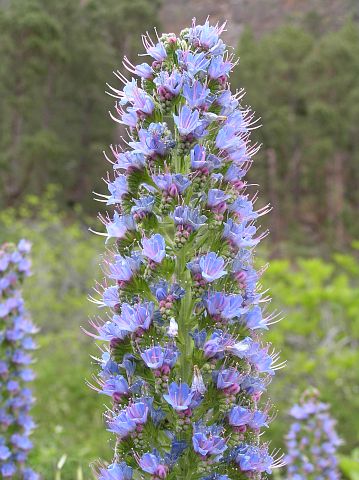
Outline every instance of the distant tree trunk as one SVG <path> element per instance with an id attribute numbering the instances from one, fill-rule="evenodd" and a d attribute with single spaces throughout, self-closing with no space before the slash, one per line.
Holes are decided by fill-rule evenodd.
<path id="1" fill-rule="evenodd" d="M 18 158 L 20 150 L 22 132 L 23 130 L 23 117 L 17 105 L 14 104 L 11 122 L 11 141 L 9 153 L 9 167 L 4 184 L 4 188 L 6 197 L 6 203 L 9 207 L 12 205 L 21 192 L 17 179 L 23 177 L 23 172 L 21 171 L 17 173 L 17 166 L 19 165 Z"/>
<path id="2" fill-rule="evenodd" d="M 43 128 L 47 129 L 50 127 L 51 115 L 51 110 L 50 106 L 51 100 L 53 94 L 54 72 L 54 66 L 50 64 L 44 87 L 44 103 L 42 117 L 42 122 Z"/>
<path id="3" fill-rule="evenodd" d="M 291 157 L 289 162 L 288 183 L 288 187 L 291 192 L 292 202 L 292 207 L 293 219 L 297 221 L 300 217 L 301 197 L 301 189 L 300 185 L 301 175 L 300 177 L 301 169 L 301 159 L 302 153 L 300 148 L 296 147 Z"/>
<path id="4" fill-rule="evenodd" d="M 331 233 L 331 237 L 335 246 L 340 247 L 344 245 L 345 239 L 345 234 L 343 218 L 344 208 L 345 204 L 344 185 L 345 180 L 344 175 L 345 162 L 348 156 L 346 152 L 336 152 L 332 160 L 328 162 L 326 170 L 327 210 L 327 217 L 329 222 Z"/>
<path id="5" fill-rule="evenodd" d="M 274 245 L 277 245 L 277 243 L 281 238 L 282 224 L 279 205 L 280 205 L 278 192 L 279 192 L 278 174 L 277 165 L 277 154 L 273 148 L 269 148 L 266 152 L 267 161 L 268 183 L 268 190 L 269 200 L 273 208 L 271 215 L 271 222 L 272 226 L 271 231 L 271 235 L 274 241 Z"/>
<path id="6" fill-rule="evenodd" d="M 74 181 L 69 197 L 70 199 L 70 205 L 77 203 L 81 200 L 82 194 L 90 189 L 89 180 L 89 163 L 88 159 L 90 151 L 91 135 L 90 127 L 91 123 L 91 116 L 93 109 L 92 101 L 87 101 L 83 109 L 84 113 L 82 125 L 81 142 L 81 148 L 82 152 L 80 157 L 78 158 L 77 167 L 73 175 Z"/>

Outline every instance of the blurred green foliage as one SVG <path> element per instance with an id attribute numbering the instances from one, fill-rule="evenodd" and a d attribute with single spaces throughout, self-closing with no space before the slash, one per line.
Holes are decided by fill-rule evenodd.
<path id="1" fill-rule="evenodd" d="M 340 466 L 342 471 L 345 475 L 348 480 L 359 480 L 359 448 L 357 448 L 352 452 L 351 456 L 347 456 L 341 455 L 339 459 Z"/>
<path id="2" fill-rule="evenodd" d="M 332 413 L 338 421 L 338 431 L 344 441 L 343 451 L 349 451 L 357 444 L 359 428 L 359 416 L 355 413 L 359 408 L 359 380 L 357 367 L 359 360 L 359 264 L 355 248 L 351 254 L 335 253 L 329 262 L 319 258 L 299 258 L 291 260 L 273 260 L 263 278 L 264 287 L 269 287 L 273 300 L 270 308 L 280 309 L 283 313 L 284 319 L 278 324 L 273 326 L 268 336 L 274 347 L 282 352 L 282 358 L 288 361 L 286 368 L 278 373 L 270 388 L 272 399 L 279 411 L 278 417 L 271 426 L 270 431 L 276 445 L 280 444 L 287 428 L 288 422 L 286 414 L 290 405 L 296 402 L 301 392 L 311 385 L 316 386 L 321 392 L 323 400 L 332 405 Z"/>
<path id="3" fill-rule="evenodd" d="M 98 314 L 96 307 L 87 300 L 95 279 L 103 278 L 98 266 L 100 255 L 104 250 L 103 240 L 88 232 L 86 221 L 82 212 L 77 210 L 78 218 L 68 219 L 58 212 L 55 199 L 57 189 L 52 187 L 44 198 L 29 196 L 19 209 L 6 209 L 0 213 L 0 241 L 28 238 L 33 242 L 33 275 L 25 285 L 25 299 L 34 319 L 41 327 L 36 368 L 38 376 L 35 385 L 37 402 L 33 412 L 39 427 L 34 434 L 35 449 L 31 460 L 46 478 L 52 478 L 60 461 L 57 479 L 91 478 L 89 463 L 101 457 L 108 458 L 110 437 L 106 432 L 102 419 L 103 405 L 107 399 L 89 390 L 84 379 L 91 380 L 93 365 L 90 355 L 99 355 L 92 341 L 80 331 L 80 325 L 87 326 L 87 317 Z M 324 400 L 332 404 L 332 412 L 338 421 L 338 431 L 345 443 L 341 449 L 343 472 L 355 467 L 355 458 L 350 458 L 350 453 L 356 445 L 359 428 L 359 386 L 357 368 L 359 361 L 359 262 L 357 257 L 358 241 L 349 253 L 334 253 L 331 259 L 309 258 L 273 259 L 263 277 L 263 288 L 269 288 L 273 300 L 268 310 L 277 309 L 283 312 L 284 319 L 272 327 L 268 337 L 288 362 L 287 367 L 279 372 L 270 386 L 270 397 L 278 413 L 266 436 L 277 447 L 283 447 L 283 436 L 286 432 L 288 423 L 287 411 L 309 384 L 320 388 Z M 260 251 L 262 258 L 269 257 L 266 251 Z"/>

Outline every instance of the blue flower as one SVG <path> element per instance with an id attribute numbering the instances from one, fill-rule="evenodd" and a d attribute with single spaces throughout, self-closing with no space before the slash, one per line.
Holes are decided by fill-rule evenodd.
<path id="1" fill-rule="evenodd" d="M 133 151 L 121 152 L 119 153 L 112 148 L 114 154 L 117 162 L 113 166 L 114 170 L 123 170 L 130 173 L 136 170 L 142 170 L 145 165 L 145 158 L 143 153 L 137 153 Z"/>
<path id="2" fill-rule="evenodd" d="M 162 373 L 168 374 L 170 370 L 175 364 L 179 354 L 178 350 L 175 347 L 171 346 L 164 348 L 160 346 L 155 346 L 147 349 L 141 353 L 141 357 L 149 368 L 156 370 L 161 369 Z"/>
<path id="3" fill-rule="evenodd" d="M 163 397 L 172 407 L 175 411 L 180 412 L 188 410 L 191 404 L 193 396 L 193 393 L 190 388 L 186 383 L 182 383 L 178 384 L 176 382 L 172 382 L 168 388 L 168 394 L 164 394 Z"/>
<path id="4" fill-rule="evenodd" d="M 100 302 L 100 305 L 105 306 L 112 308 L 114 308 L 119 304 L 119 300 L 118 289 L 116 286 L 112 286 L 104 289 L 102 296 L 102 302 Z"/>
<path id="5" fill-rule="evenodd" d="M 112 220 L 108 218 L 103 220 L 107 231 L 107 237 L 106 242 L 111 238 L 115 238 L 122 239 L 126 236 L 128 232 L 136 230 L 136 224 L 132 215 L 121 215 L 115 211 Z"/>
<path id="6" fill-rule="evenodd" d="M 142 457 L 138 458 L 138 463 L 142 470 L 158 478 L 162 479 L 166 477 L 168 470 L 167 466 L 161 458 L 156 450 L 154 450 L 153 453 L 145 453 Z"/>
<path id="7" fill-rule="evenodd" d="M 225 62 L 221 56 L 216 56 L 211 59 L 211 62 L 208 69 L 208 75 L 210 79 L 212 79 L 216 80 L 222 77 L 227 77 L 230 72 L 233 66 L 231 62 L 227 60 Z"/>
<path id="8" fill-rule="evenodd" d="M 128 466 L 123 462 L 119 463 L 115 463 L 111 464 L 106 468 L 100 468 L 99 472 L 100 476 L 99 475 L 98 480 L 131 480 L 132 478 L 133 472 L 132 468 Z"/>
<path id="9" fill-rule="evenodd" d="M 220 330 L 215 330 L 208 341 L 204 344 L 203 348 L 206 358 L 223 358 L 225 352 L 228 347 L 233 345 L 235 342 L 234 338 L 229 334 L 227 334 Z"/>
<path id="10" fill-rule="evenodd" d="M 39 474 L 32 469 L 28 467 L 25 467 L 23 470 L 23 480 L 40 480 L 41 478 Z"/>
<path id="11" fill-rule="evenodd" d="M 154 205 L 155 201 L 154 197 L 149 195 L 150 196 L 144 196 L 139 199 L 134 199 L 134 207 L 133 205 L 130 212 L 134 214 L 134 218 L 141 218 L 142 216 L 152 212 Z"/>
<path id="12" fill-rule="evenodd" d="M 116 402 L 119 402 L 123 396 L 126 396 L 129 392 L 129 386 L 127 380 L 121 375 L 117 375 L 115 376 L 111 376 L 106 379 L 102 384 L 102 388 L 99 393 L 113 397 Z"/>
<path id="13" fill-rule="evenodd" d="M 248 111 L 243 111 L 238 109 L 234 111 L 227 116 L 226 125 L 230 126 L 235 128 L 235 132 L 238 133 L 247 133 L 248 131 L 248 122 L 246 116 L 248 115 Z"/>
<path id="14" fill-rule="evenodd" d="M 109 431 L 116 434 L 121 438 L 125 437 L 135 430 L 136 426 L 135 421 L 130 418 L 125 410 L 122 411 L 116 416 L 107 422 L 108 428 Z"/>
<path id="15" fill-rule="evenodd" d="M 246 408 L 239 405 L 234 405 L 236 406 L 232 407 L 228 415 L 228 419 L 229 425 L 233 426 L 234 427 L 242 427 L 246 425 L 250 422 L 253 417 L 253 413 L 249 410 Z"/>
<path id="16" fill-rule="evenodd" d="M 247 247 L 254 247 L 260 242 L 261 238 L 259 237 L 253 238 L 256 233 L 257 228 L 253 225 L 248 225 L 244 223 L 238 224 L 234 223 L 232 219 L 230 219 L 224 223 L 223 236 L 224 239 L 228 240 L 231 245 L 239 249 Z"/>
<path id="17" fill-rule="evenodd" d="M 11 443 L 18 449 L 27 451 L 31 449 L 32 449 L 33 445 L 27 435 L 16 433 L 11 436 Z"/>
<path id="18" fill-rule="evenodd" d="M 205 72 L 208 67 L 210 63 L 210 59 L 207 58 L 204 52 L 197 53 L 193 53 L 188 50 L 186 51 L 181 50 L 177 50 L 176 53 L 178 60 L 179 65 L 185 70 L 190 78 L 194 78 L 194 76 L 200 72 Z"/>
<path id="19" fill-rule="evenodd" d="M 152 99 L 146 92 L 141 89 L 136 89 L 134 96 L 132 100 L 133 108 L 136 112 L 139 118 L 144 118 L 152 114 L 154 110 L 154 104 Z"/>
<path id="20" fill-rule="evenodd" d="M 273 457 L 269 455 L 266 446 L 258 447 L 254 445 L 244 444 L 238 447 L 236 454 L 236 462 L 239 466 L 241 470 L 246 472 L 251 471 L 262 473 L 267 472 L 265 473 L 271 474 L 274 461 Z"/>
<path id="21" fill-rule="evenodd" d="M 157 92 L 162 100 L 169 100 L 179 95 L 183 84 L 183 77 L 176 69 L 170 73 L 166 71 L 161 71 L 157 77 L 155 78 L 154 82 L 157 88 Z"/>
<path id="22" fill-rule="evenodd" d="M 148 238 L 144 237 L 142 240 L 142 245 L 143 247 L 142 252 L 144 256 L 153 262 L 158 264 L 162 262 L 166 254 L 165 250 L 166 246 L 164 238 L 159 234 L 155 234 Z"/>
<path id="23" fill-rule="evenodd" d="M 5 445 L 0 445 L 0 460 L 2 461 L 6 460 L 11 456 L 11 452 L 7 446 Z"/>
<path id="24" fill-rule="evenodd" d="M 225 45 L 219 37 L 224 30 L 226 23 L 224 22 L 220 27 L 218 24 L 214 26 L 210 25 L 208 19 L 206 21 L 204 25 L 196 25 L 194 20 L 192 26 L 189 30 L 188 38 L 190 43 L 197 48 L 201 48 L 209 52 L 214 55 L 218 55 L 222 53 L 226 49 Z"/>
<path id="25" fill-rule="evenodd" d="M 226 295 L 220 292 L 213 292 L 209 291 L 203 298 L 204 304 L 208 312 L 213 318 L 217 320 L 221 319 L 228 320 L 241 316 L 247 309 L 243 305 L 243 298 L 241 295 L 237 294 Z"/>
<path id="26" fill-rule="evenodd" d="M 163 191 L 168 193 L 170 196 L 174 197 L 182 193 L 189 187 L 191 183 L 189 179 L 181 174 L 162 174 L 160 175 L 154 175 L 153 178 L 154 183 Z"/>
<path id="27" fill-rule="evenodd" d="M 108 183 L 108 188 L 111 195 L 109 196 L 107 201 L 107 205 L 113 205 L 122 202 L 122 198 L 128 193 L 128 188 L 127 177 L 124 175 L 118 175 L 113 182 Z"/>
<path id="28" fill-rule="evenodd" d="M 264 318 L 262 313 L 262 309 L 258 306 L 254 306 L 252 310 L 248 311 L 245 316 L 245 323 L 247 327 L 248 328 L 254 330 L 259 329 L 263 329 L 268 330 L 267 321 L 268 323 L 268 318 Z"/>
<path id="29" fill-rule="evenodd" d="M 220 459 L 224 451 L 228 448 L 225 440 L 220 436 L 223 431 L 223 427 L 219 425 L 213 424 L 209 426 L 205 425 L 200 422 L 194 423 L 194 433 L 192 437 L 192 441 L 195 452 L 199 453 L 203 457 L 211 455 L 215 455 L 217 461 Z"/>
<path id="30" fill-rule="evenodd" d="M 146 35 L 142 35 L 142 41 L 148 55 L 155 59 L 157 62 L 161 62 L 166 59 L 167 55 L 166 49 L 165 48 L 162 42 L 158 42 L 157 44 L 154 44 L 148 34 Z"/>
<path id="31" fill-rule="evenodd" d="M 144 331 L 149 329 L 153 320 L 154 306 L 153 302 L 144 302 L 139 304 L 132 306 L 126 303 L 122 303 L 121 315 L 115 315 L 114 320 L 116 324 L 122 330 L 129 333 L 136 333 L 140 334 Z"/>
<path id="32" fill-rule="evenodd" d="M 207 435 L 201 432 L 196 432 L 192 437 L 193 447 L 195 452 L 200 454 L 202 457 L 213 455 L 220 455 L 228 448 L 225 441 L 222 437 L 214 435 Z"/>
<path id="33" fill-rule="evenodd" d="M 133 65 L 125 55 L 123 62 L 123 64 L 127 70 L 136 75 L 137 75 L 142 78 L 147 80 L 152 78 L 154 73 L 152 67 L 146 63 L 142 63 L 137 65 Z"/>
<path id="34" fill-rule="evenodd" d="M 212 282 L 218 279 L 227 274 L 227 271 L 223 269 L 225 263 L 224 259 L 213 252 L 210 252 L 203 256 L 199 258 L 199 269 L 202 276 L 208 283 Z"/>
<path id="35" fill-rule="evenodd" d="M 208 108 L 211 103 L 213 99 L 210 95 L 210 89 L 209 89 L 199 81 L 195 80 L 193 83 L 187 82 L 184 84 L 183 91 L 183 95 L 191 109 L 200 108 L 200 109 L 204 108 Z"/>
<path id="36" fill-rule="evenodd" d="M 205 224 L 207 220 L 206 216 L 200 214 L 200 210 L 197 208 L 194 209 L 185 205 L 184 206 L 180 205 L 181 206 L 177 206 L 171 216 L 173 217 L 175 225 L 185 227 L 190 229 L 190 231 L 195 231 Z"/>
<path id="37" fill-rule="evenodd" d="M 3 476 L 3 478 L 12 478 L 16 471 L 17 470 L 15 464 L 11 462 L 7 462 L 1 465 L 1 473 Z"/>
<path id="38" fill-rule="evenodd" d="M 193 110 L 186 105 L 184 105 L 179 111 L 178 115 L 173 114 L 174 121 L 178 129 L 180 135 L 185 138 L 189 137 L 191 135 L 196 136 L 195 133 L 196 129 L 201 126 L 201 122 L 199 118 L 199 114 L 198 110 Z"/>
<path id="39" fill-rule="evenodd" d="M 248 423 L 249 427 L 255 429 L 259 429 L 263 427 L 263 426 L 268 427 L 268 423 L 267 422 L 268 418 L 268 414 L 264 411 L 257 410 L 253 412 L 253 416 L 252 417 Z"/>
<path id="40" fill-rule="evenodd" d="M 114 340 L 122 340 L 126 337 L 126 332 L 120 329 L 118 325 L 113 321 L 107 321 L 103 323 L 92 321 L 91 320 L 90 325 L 98 332 L 94 334 L 86 331 L 86 333 L 92 337 L 102 341 L 111 342 Z M 118 317 L 115 315 L 114 320 Z"/>
<path id="41" fill-rule="evenodd" d="M 203 347 L 204 345 L 206 340 L 207 334 L 206 330 L 204 329 L 200 331 L 197 329 L 195 329 L 190 335 L 193 339 L 195 347 L 198 349 L 204 348 Z"/>
<path id="42" fill-rule="evenodd" d="M 253 208 L 253 203 L 244 196 L 240 196 L 231 204 L 229 208 L 231 212 L 233 212 L 241 221 L 246 220 L 252 220 L 258 217 L 257 211 L 256 213 Z"/>
<path id="43" fill-rule="evenodd" d="M 141 357 L 144 361 L 146 365 L 147 366 L 152 369 L 159 369 L 163 365 L 165 353 L 163 348 L 160 346 L 156 346 L 147 349 L 143 352 L 141 353 Z"/>
<path id="44" fill-rule="evenodd" d="M 159 282 L 151 286 L 151 290 L 156 297 L 159 302 L 163 301 L 178 300 L 184 296 L 185 290 L 176 283 L 170 285 L 164 280 L 160 280 Z"/>
<path id="45" fill-rule="evenodd" d="M 151 123 L 147 129 L 141 128 L 138 133 L 139 141 L 133 141 L 128 144 L 133 148 L 135 153 L 140 153 L 149 158 L 153 158 L 157 156 L 163 156 L 167 154 L 173 143 L 171 134 L 165 123 Z"/>
<path id="46" fill-rule="evenodd" d="M 145 402 L 136 402 L 135 403 L 131 403 L 126 409 L 126 411 L 128 418 L 134 421 L 137 425 L 140 424 L 140 425 L 146 423 L 149 411 L 149 409 Z"/>
<path id="47" fill-rule="evenodd" d="M 234 164 L 232 164 L 228 169 L 225 174 L 224 176 L 224 180 L 230 183 L 235 187 L 240 189 L 243 188 L 244 184 L 242 180 L 241 180 L 244 176 L 246 172 L 245 169 L 241 169 L 241 168 Z"/>
<path id="48" fill-rule="evenodd" d="M 240 146 L 241 142 L 240 138 L 236 136 L 235 128 L 232 126 L 224 125 L 219 131 L 216 137 L 216 147 L 221 150 L 230 151 L 237 149 Z"/>
<path id="49" fill-rule="evenodd" d="M 223 213 L 227 208 L 226 200 L 227 200 L 231 197 L 222 190 L 218 189 L 211 189 L 208 191 L 207 200 L 207 206 L 213 211 L 217 213 Z"/>
<path id="50" fill-rule="evenodd" d="M 216 384 L 217 388 L 224 391 L 229 394 L 234 394 L 238 393 L 240 389 L 240 385 L 242 377 L 238 370 L 232 367 L 222 369 L 215 374 L 216 380 Z"/>
<path id="51" fill-rule="evenodd" d="M 131 280 L 134 275 L 138 270 L 140 266 L 140 259 L 137 257 L 123 257 L 120 255 L 115 255 L 114 259 L 114 263 L 109 262 L 107 263 L 108 271 L 108 277 L 116 280 L 119 282 L 127 282 Z"/>

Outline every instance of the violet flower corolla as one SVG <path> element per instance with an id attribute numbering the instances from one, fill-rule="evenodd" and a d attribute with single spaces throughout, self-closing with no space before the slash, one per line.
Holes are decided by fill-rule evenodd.
<path id="1" fill-rule="evenodd" d="M 319 396 L 319 392 L 312 388 L 305 391 L 302 396 L 299 403 L 294 405 L 290 411 L 290 415 L 294 420 L 286 437 L 287 454 L 286 458 L 287 464 L 287 478 L 291 480 L 314 479 L 321 478 L 331 480 L 338 480 L 341 478 L 338 468 L 337 450 L 342 442 L 338 436 L 335 429 L 335 420 L 330 416 L 329 409 L 329 405 L 321 402 Z"/>
<path id="2" fill-rule="evenodd" d="M 23 239 L 17 245 L 6 243 L 0 246 L 0 391 L 0 478 L 21 478 L 25 480 L 37 480 L 41 477 L 28 465 L 28 455 L 33 446 L 30 436 L 35 427 L 30 412 L 34 399 L 28 385 L 35 377 L 34 373 L 31 368 L 32 358 L 32 352 L 36 347 L 36 343 L 33 339 L 33 335 L 37 333 L 37 329 L 32 322 L 24 305 L 21 289 L 22 283 L 31 273 L 31 263 L 29 257 L 31 243 Z"/>
<path id="3" fill-rule="evenodd" d="M 115 74 L 124 84 L 123 91 L 112 88 L 130 138 L 121 145 L 110 147 L 113 157 L 113 173 L 105 180 L 111 195 L 98 195 L 115 211 L 99 215 L 105 230 L 107 252 L 104 256 L 104 282 L 96 285 L 92 300 L 105 312 L 103 319 L 90 320 L 94 331 L 88 333 L 101 343 L 98 378 L 90 384 L 95 391 L 113 400 L 105 415 L 107 429 L 115 438 L 115 451 L 109 466 L 99 464 L 96 470 L 98 479 L 117 478 L 225 480 L 264 478 L 283 463 L 280 456 L 271 452 L 262 435 L 271 423 L 270 405 L 262 400 L 267 386 L 281 364 L 272 348 L 262 340 L 262 335 L 275 320 L 276 314 L 267 313 L 268 296 L 261 289 L 259 281 L 264 270 L 254 266 L 254 247 L 267 235 L 255 226 L 256 219 L 270 211 L 270 206 L 254 207 L 257 197 L 245 178 L 258 147 L 251 143 L 250 135 L 254 119 L 250 109 L 240 104 L 244 92 L 230 92 L 229 74 L 236 64 L 221 37 L 226 25 L 213 25 L 207 20 L 203 25 L 193 24 L 178 35 L 164 34 L 152 41 L 147 33 L 143 38 L 145 53 L 151 62 L 132 65 L 126 57 L 123 63 L 130 73 L 130 81 L 122 74 Z"/>

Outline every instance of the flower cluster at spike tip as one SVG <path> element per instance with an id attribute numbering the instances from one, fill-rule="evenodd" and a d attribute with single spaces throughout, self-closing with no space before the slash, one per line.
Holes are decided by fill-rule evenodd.
<path id="1" fill-rule="evenodd" d="M 290 413 L 294 420 L 286 437 L 286 442 L 288 454 L 286 458 L 288 474 L 288 479 L 295 480 L 306 480 L 311 478 L 321 480 L 339 480 L 341 477 L 338 470 L 336 453 L 338 446 L 342 443 L 335 430 L 335 420 L 332 419 L 329 413 L 329 405 L 319 401 L 319 391 L 311 389 L 304 393 L 299 403 L 293 406 Z"/>
<path id="2" fill-rule="evenodd" d="M 36 345 L 32 337 L 37 331 L 25 308 L 21 293 L 21 285 L 24 279 L 30 275 L 31 264 L 28 256 L 32 246 L 27 240 L 22 240 L 16 245 L 7 243 L 0 246 L 0 377 L 0 466 L 1 478 L 21 478 L 25 480 L 39 480 L 39 475 L 26 465 L 29 452 L 32 448 L 32 443 L 29 437 L 35 426 L 29 412 L 34 400 L 28 385 L 34 378 L 34 374 L 30 366 L 32 362 L 31 352 L 35 349 Z"/>
<path id="3" fill-rule="evenodd" d="M 99 464 L 96 469 L 99 480 L 136 478 L 161 479 L 263 479 L 283 463 L 281 455 L 259 439 L 273 417 L 270 403 L 260 400 L 276 370 L 284 365 L 269 344 L 263 341 L 261 333 L 278 320 L 277 315 L 268 313 L 265 305 L 270 299 L 258 284 L 265 268 L 255 269 L 253 249 L 268 232 L 257 232 L 255 221 L 270 210 L 270 206 L 255 209 L 256 196 L 244 178 L 258 149 L 250 140 L 250 132 L 258 125 L 250 109 L 241 107 L 242 91 L 231 93 L 228 77 L 235 63 L 220 36 L 226 25 L 197 25 L 195 21 L 178 35 L 165 33 L 154 42 L 148 34 L 143 36 L 144 54 L 150 62 L 133 65 L 126 57 L 123 64 L 135 77 L 129 80 L 118 71 L 115 76 L 124 84 L 122 89 L 109 86 L 109 94 L 115 98 L 115 111 L 110 117 L 126 127 L 130 138 L 124 146 L 111 145 L 112 155 L 104 154 L 114 167 L 106 182 L 110 194 L 98 194 L 98 200 L 114 207 L 114 212 L 99 216 L 107 232 L 95 232 L 106 237 L 107 251 L 103 260 L 104 282 L 97 285 L 91 300 L 107 311 L 102 319 L 92 320 L 89 335 L 102 342 L 101 353 L 96 359 L 101 369 L 90 385 L 100 394 L 111 397 L 112 403 L 105 415 L 108 430 L 115 436 L 114 457 L 110 466 Z"/>

